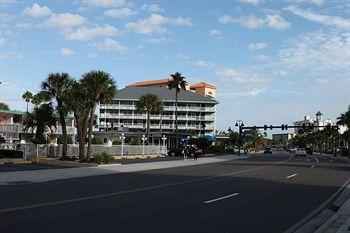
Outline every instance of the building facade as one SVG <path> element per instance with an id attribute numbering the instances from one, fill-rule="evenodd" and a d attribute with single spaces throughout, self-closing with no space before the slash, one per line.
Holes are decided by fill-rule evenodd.
<path id="1" fill-rule="evenodd" d="M 304 116 L 304 118 L 303 120 L 294 122 L 294 126 L 302 126 L 305 124 L 306 126 L 313 125 L 314 127 L 314 129 L 310 132 L 315 132 L 319 130 L 320 130 L 324 129 L 319 127 L 323 127 L 328 125 L 328 124 L 332 125 L 332 121 L 329 119 L 325 119 L 323 118 L 323 114 L 319 111 L 315 114 L 315 118 L 311 118 L 310 116 Z M 295 128 L 295 134 L 299 134 L 299 130 L 301 129 Z"/>
<path id="2" fill-rule="evenodd" d="M 163 113 L 159 115 L 151 115 L 151 119 L 150 132 L 165 132 L 169 133 L 175 131 L 175 89 L 171 90 L 167 88 L 168 79 L 164 80 L 158 80 L 134 83 L 118 91 L 112 103 L 106 104 L 100 104 L 99 131 L 105 131 L 112 130 L 132 132 L 145 132 L 147 119 L 145 114 L 141 114 L 136 111 L 136 105 L 142 95 L 149 94 L 157 95 L 162 99 L 164 107 Z M 209 84 L 204 84 L 209 87 L 204 88 L 215 90 L 211 92 L 213 96 L 202 94 L 196 93 L 197 86 L 191 90 L 191 85 L 185 90 L 181 90 L 178 94 L 178 127 L 179 133 L 196 136 L 205 135 L 214 135 L 216 128 L 216 106 L 218 103 L 213 97 L 216 93 L 216 88 Z"/>
<path id="3" fill-rule="evenodd" d="M 295 137 L 295 134 L 291 133 L 284 133 L 280 134 L 272 134 L 272 141 L 276 143 L 282 143 L 284 145 L 288 145 L 289 141 L 290 140 Z"/>

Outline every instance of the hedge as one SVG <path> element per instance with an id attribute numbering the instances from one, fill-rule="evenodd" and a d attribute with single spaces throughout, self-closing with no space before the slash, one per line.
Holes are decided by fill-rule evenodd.
<path id="1" fill-rule="evenodd" d="M 12 150 L 0 149 L 0 159 L 5 158 L 23 158 L 23 153 L 22 151 Z"/>

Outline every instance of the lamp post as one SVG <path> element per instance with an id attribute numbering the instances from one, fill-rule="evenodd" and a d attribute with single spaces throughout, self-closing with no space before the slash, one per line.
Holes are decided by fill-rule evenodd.
<path id="1" fill-rule="evenodd" d="M 229 149 L 231 149 L 231 140 L 230 136 L 232 131 L 231 127 L 228 128 L 229 136 Z M 233 148 L 233 152 L 234 154 L 234 150 Z"/>
<path id="2" fill-rule="evenodd" d="M 121 139 L 121 156 L 124 156 L 124 143 L 125 137 L 123 132 L 119 138 Z"/>
<path id="3" fill-rule="evenodd" d="M 145 142 L 147 139 L 145 135 L 142 135 L 143 147 L 143 156 L 145 153 Z"/>
<path id="4" fill-rule="evenodd" d="M 238 125 L 239 129 L 239 149 L 238 154 L 240 157 L 241 153 L 241 140 L 242 128 L 244 125 L 242 120 L 237 120 L 235 126 L 237 127 Z"/>
<path id="5" fill-rule="evenodd" d="M 164 134 L 162 138 L 163 144 L 163 153 L 166 154 L 166 153 L 165 143 L 167 139 Z"/>

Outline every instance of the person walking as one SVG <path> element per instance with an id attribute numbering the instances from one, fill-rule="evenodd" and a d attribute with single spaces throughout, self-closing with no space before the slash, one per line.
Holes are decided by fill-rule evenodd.
<path id="1" fill-rule="evenodd" d="M 183 153 L 183 157 L 185 161 L 188 157 L 188 151 L 189 153 L 187 146 L 188 145 L 185 145 L 182 152 Z"/>
<path id="2" fill-rule="evenodd" d="M 197 160 L 198 158 L 198 152 L 197 154 L 195 149 L 194 148 L 193 154 L 194 160 Z"/>

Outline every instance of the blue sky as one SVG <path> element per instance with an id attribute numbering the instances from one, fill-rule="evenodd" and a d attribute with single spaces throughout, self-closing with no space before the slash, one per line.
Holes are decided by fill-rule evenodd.
<path id="1" fill-rule="evenodd" d="M 21 96 L 25 90 L 38 91 L 40 83 L 51 72 L 67 72 L 77 79 L 85 72 L 95 69 L 100 69 L 110 73 L 114 78 L 121 89 L 130 82 L 165 78 L 176 72 L 180 72 L 192 83 L 203 81 L 216 85 L 218 89 L 217 128 L 223 130 L 233 125 L 237 119 L 243 119 L 248 124 L 290 124 L 306 115 L 313 115 L 319 110 L 334 121 L 340 112 L 344 112 L 350 103 L 350 5 L 348 0 L 241 0 L 233 1 L 195 0 L 183 1 L 73 0 L 54 0 L 39 1 L 1 0 L 0 42 L 1 50 L 0 57 L 1 79 L 2 83 L 0 101 L 8 103 L 12 109 L 24 110 L 26 105 Z"/>

